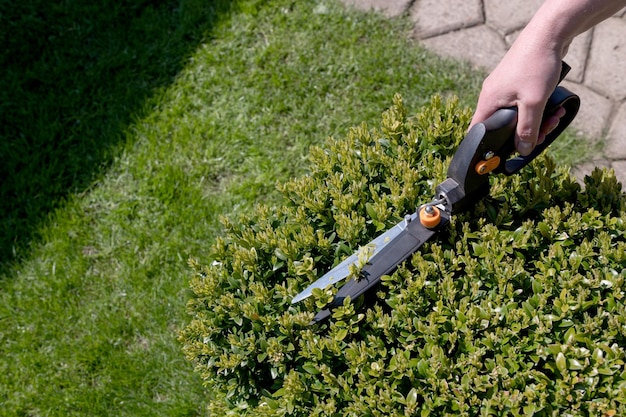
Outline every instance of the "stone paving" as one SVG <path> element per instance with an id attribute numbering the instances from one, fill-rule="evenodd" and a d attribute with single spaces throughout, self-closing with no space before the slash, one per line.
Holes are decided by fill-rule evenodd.
<path id="1" fill-rule="evenodd" d="M 619 13 L 576 38 L 570 47 L 565 61 L 573 68 L 562 84 L 581 97 L 581 108 L 572 126 L 591 140 L 605 140 L 603 155 L 574 169 L 579 178 L 597 166 L 606 166 L 614 169 L 619 180 L 626 185 L 626 7 Z M 427 48 L 439 55 L 467 61 L 490 72 L 504 55 L 520 31 L 544 0 L 527 0 L 514 3 L 514 8 L 508 0 L 342 0 L 345 4 L 365 10 L 374 9 L 390 17 L 408 15 L 414 24 L 413 37 Z"/>

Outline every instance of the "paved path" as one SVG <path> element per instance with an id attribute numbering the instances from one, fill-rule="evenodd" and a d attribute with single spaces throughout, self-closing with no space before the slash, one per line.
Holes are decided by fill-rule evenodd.
<path id="1" fill-rule="evenodd" d="M 621 12 L 576 38 L 570 47 L 565 60 L 573 68 L 562 84 L 581 97 L 581 108 L 573 126 L 592 140 L 605 140 L 604 155 L 575 169 L 579 177 L 591 171 L 594 166 L 609 166 L 614 169 L 619 180 L 626 186 L 626 7 Z M 440 55 L 468 61 L 489 71 L 498 63 L 519 32 L 530 19 L 543 0 L 528 0 L 516 2 L 513 8 L 509 0 L 342 0 L 345 4 L 362 9 L 375 9 L 390 17 L 407 14 L 414 23 L 413 37 L 427 48 Z"/>

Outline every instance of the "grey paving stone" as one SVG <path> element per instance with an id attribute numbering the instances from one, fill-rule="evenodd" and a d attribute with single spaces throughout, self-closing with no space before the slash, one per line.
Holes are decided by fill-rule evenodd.
<path id="1" fill-rule="evenodd" d="M 611 124 L 607 137 L 607 143 L 605 149 L 606 156 L 611 159 L 626 159 L 626 101 L 624 101 L 618 109 L 616 114 Z"/>
<path id="2" fill-rule="evenodd" d="M 624 77 L 626 70 L 625 64 L 626 62 L 626 20 L 618 18 L 610 18 L 595 27 L 590 52 L 586 73 L 586 82 L 592 87 L 620 101 L 626 97 L 626 77 Z"/>
<path id="3" fill-rule="evenodd" d="M 568 80 L 580 83 L 584 82 L 584 76 L 588 57 L 589 49 L 592 38 L 593 28 L 580 35 L 573 40 L 564 59 L 571 67 L 571 69 L 567 77 Z"/>
<path id="4" fill-rule="evenodd" d="M 422 39 L 442 34 L 463 28 L 474 26 L 484 22 L 483 11 L 480 0 L 417 0 L 410 11 L 411 20 L 415 23 L 415 34 L 418 39 Z"/>
<path id="5" fill-rule="evenodd" d="M 486 24 L 496 29 L 504 35 L 520 29 L 524 27 L 532 17 L 543 2 L 543 0 L 530 0 L 515 2 L 512 4 L 510 0 L 484 0 L 485 19 Z"/>
<path id="6" fill-rule="evenodd" d="M 519 34 L 521 31 L 521 29 L 519 29 L 504 36 L 504 39 L 508 47 L 511 47 L 514 42 L 517 38 Z"/>
<path id="7" fill-rule="evenodd" d="M 410 7 L 411 0 L 341 0 L 344 4 L 363 10 L 369 10 L 373 9 L 383 13 L 389 17 L 394 17 L 403 14 Z"/>
<path id="8" fill-rule="evenodd" d="M 581 97 L 581 107 L 578 114 L 572 123 L 572 126 L 583 133 L 591 139 L 600 137 L 604 131 L 608 123 L 612 110 L 612 101 L 608 98 L 590 89 L 584 85 L 570 82 L 566 80 L 561 84 Z"/>
<path id="9" fill-rule="evenodd" d="M 469 28 L 447 33 L 443 35 L 421 40 L 425 47 L 443 56 L 465 60 L 470 62 L 489 71 L 493 69 L 502 58 L 507 50 L 507 46 L 504 41 L 495 30 L 490 28 L 485 25 Z"/>

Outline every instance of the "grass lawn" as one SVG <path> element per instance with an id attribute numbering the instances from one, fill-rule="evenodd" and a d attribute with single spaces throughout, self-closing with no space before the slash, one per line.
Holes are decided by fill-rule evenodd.
<path id="1" fill-rule="evenodd" d="M 429 101 L 432 94 L 456 94 L 467 106 L 474 103 L 482 77 L 467 66 L 438 59 L 406 40 L 407 23 L 343 9 L 336 1 L 187 0 L 156 2 L 141 0 L 115 2 L 71 0 L 62 3 L 27 0 L 14 4 L 1 0 L 0 28 L 3 50 L 0 54 L 4 70 L 0 78 L 0 394 L 0 416 L 175 416 L 203 414 L 208 394 L 180 351 L 176 331 L 185 323 L 189 256 L 202 258 L 219 230 L 218 216 L 253 209 L 255 202 L 275 200 L 274 184 L 304 171 L 307 148 L 362 122 L 375 124 L 395 93 L 400 92 L 411 110 Z"/>

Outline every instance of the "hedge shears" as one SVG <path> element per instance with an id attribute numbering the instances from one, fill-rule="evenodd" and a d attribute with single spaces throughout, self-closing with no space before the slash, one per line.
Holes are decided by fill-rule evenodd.
<path id="1" fill-rule="evenodd" d="M 562 86 L 557 86 L 548 101 L 544 113 L 544 118 L 553 114 L 562 106 L 566 114 L 561 118 L 558 126 L 527 156 L 513 156 L 515 151 L 514 138 L 517 122 L 517 111 L 516 107 L 500 109 L 485 121 L 472 127 L 460 144 L 449 166 L 446 179 L 436 187 L 436 198 L 418 207 L 415 212 L 406 215 L 403 220 L 373 240 L 365 246 L 367 259 L 363 261 L 363 250 L 357 251 L 293 298 L 292 303 L 296 303 L 312 295 L 314 289 L 324 289 L 345 279 L 357 268 L 358 276 L 348 281 L 339 289 L 331 302 L 314 316 L 313 322 L 319 322 L 329 317 L 333 308 L 341 306 L 346 298 L 355 299 L 376 285 L 384 275 L 392 273 L 398 266 L 449 223 L 452 213 L 469 209 L 476 202 L 489 194 L 489 178 L 491 173 L 515 174 L 537 157 L 558 137 L 574 118 L 580 106 L 580 98 Z M 567 64 L 563 63 L 560 81 L 564 78 L 570 68 Z"/>

